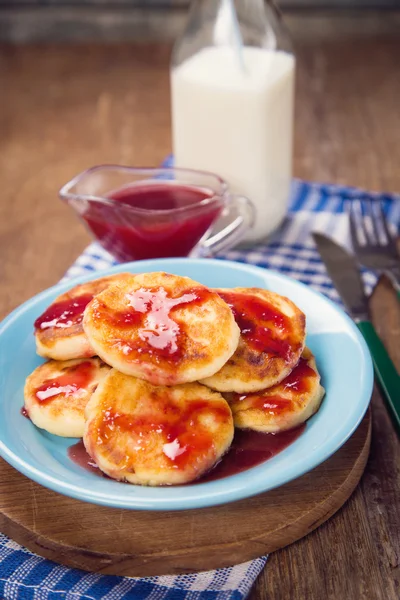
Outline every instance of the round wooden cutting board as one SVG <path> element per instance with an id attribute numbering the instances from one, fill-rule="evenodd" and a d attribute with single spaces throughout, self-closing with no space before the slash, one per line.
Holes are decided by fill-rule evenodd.
<path id="1" fill-rule="evenodd" d="M 76 568 L 116 575 L 145 576 L 185 573 L 213 569 L 243 562 L 279 549 L 305 536 L 335 513 L 349 497 L 357 485 L 364 470 L 369 451 L 371 432 L 370 412 L 368 412 L 355 433 L 337 453 L 313 471 L 282 487 L 249 499 L 213 508 L 175 512 L 153 512 L 113 509 L 84 503 L 55 493 L 31 481 L 0 459 L 0 527 L 2 532 L 39 555 Z"/>

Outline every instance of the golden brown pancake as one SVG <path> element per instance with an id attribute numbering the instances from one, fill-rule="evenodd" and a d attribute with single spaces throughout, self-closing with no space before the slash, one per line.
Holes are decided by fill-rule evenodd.
<path id="1" fill-rule="evenodd" d="M 311 417 L 319 409 L 325 390 L 320 384 L 320 378 L 313 355 L 309 349 L 305 348 L 298 364 L 282 382 L 268 389 L 250 394 L 226 394 L 232 410 L 236 427 L 274 433 L 293 428 L 301 424 Z"/>
<path id="2" fill-rule="evenodd" d="M 203 378 L 201 382 L 215 390 L 223 392 L 249 393 L 271 387 L 284 379 L 298 362 L 305 344 L 305 316 L 295 304 L 288 299 L 276 293 L 258 288 L 235 288 L 216 290 L 231 308 L 241 331 L 240 341 L 235 353 L 219 372 L 209 378 Z"/>
<path id="3" fill-rule="evenodd" d="M 191 383 L 173 387 L 155 386 L 147 382 L 112 369 L 93 395 L 86 408 L 86 420 L 84 443 L 89 454 L 103 472 L 115 479 L 136 484 L 155 486 L 181 484 L 193 481 L 212 468 L 230 446 L 234 432 L 232 415 L 228 404 L 221 395 L 197 383 Z"/>
<path id="4" fill-rule="evenodd" d="M 98 358 L 87 358 L 67 361 L 50 361 L 41 365 L 27 378 L 24 391 L 25 403 L 25 408 L 30 418 L 35 425 L 55 435 L 66 437 L 82 437 L 84 429 L 84 409 L 93 392 L 99 383 L 111 369 Z"/>
<path id="5" fill-rule="evenodd" d="M 84 309 L 94 296 L 105 289 L 112 283 L 123 280 L 127 277 L 131 278 L 132 274 L 123 273 L 104 277 L 78 285 L 58 297 L 35 322 L 35 334 L 37 353 L 41 356 L 58 360 L 66 360 L 76 358 L 92 357 L 96 354 L 91 347 L 83 330 L 82 323 Z"/>
<path id="6" fill-rule="evenodd" d="M 107 363 L 126 374 L 142 378 L 156 385 L 174 385 L 198 380 L 216 373 L 235 352 L 239 338 L 239 330 L 229 307 L 218 294 L 191 279 L 161 272 L 139 274 L 109 287 L 93 299 L 85 309 L 83 324 L 84 330 L 94 351 Z"/>

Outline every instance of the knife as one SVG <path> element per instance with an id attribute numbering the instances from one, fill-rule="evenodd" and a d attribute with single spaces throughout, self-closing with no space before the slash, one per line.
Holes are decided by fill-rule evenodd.
<path id="1" fill-rule="evenodd" d="M 400 436 L 400 376 L 387 351 L 375 330 L 369 315 L 368 303 L 359 269 L 355 258 L 341 246 L 327 236 L 317 233 L 312 233 L 319 253 L 336 288 L 345 305 L 368 345 L 372 358 L 376 377 L 381 387 L 394 425 Z"/>

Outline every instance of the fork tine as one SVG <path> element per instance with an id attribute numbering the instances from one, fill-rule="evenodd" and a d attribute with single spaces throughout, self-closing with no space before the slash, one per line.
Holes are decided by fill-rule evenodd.
<path id="1" fill-rule="evenodd" d="M 360 201 L 354 200 L 349 202 L 349 211 L 350 231 L 352 243 L 355 250 L 357 251 L 358 248 L 361 248 L 362 244 L 360 243 L 359 234 L 359 226 L 361 220 L 361 228 L 363 229 L 364 225 L 362 221 L 359 217 L 360 213 L 362 216 Z M 365 236 L 365 240 L 367 239 Z"/>
<path id="2" fill-rule="evenodd" d="M 365 218 L 363 207 L 363 200 L 356 200 L 356 210 L 358 211 L 359 219 L 359 227 L 362 231 L 365 242 L 366 245 L 370 245 L 374 243 L 367 224 L 369 220 Z"/>
<path id="3" fill-rule="evenodd" d="M 376 201 L 371 200 L 367 200 L 364 204 L 366 208 L 366 212 L 372 224 L 372 228 L 374 236 L 375 236 L 375 240 L 372 240 L 372 236 L 370 232 L 370 242 L 380 245 L 380 233 L 378 225 L 378 219 L 381 223 L 383 214 L 377 214 L 374 209 L 377 205 Z"/>
<path id="4" fill-rule="evenodd" d="M 387 220 L 383 210 L 383 207 L 382 202 L 379 202 L 377 206 L 377 214 L 379 217 L 383 231 L 385 235 L 385 241 L 388 245 L 392 245 L 395 246 L 394 242 L 393 237 L 389 229 Z"/>

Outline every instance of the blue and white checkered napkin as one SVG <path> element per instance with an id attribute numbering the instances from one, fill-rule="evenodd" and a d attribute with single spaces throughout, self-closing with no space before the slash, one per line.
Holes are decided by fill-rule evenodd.
<path id="1" fill-rule="evenodd" d="M 140 579 L 94 574 L 61 566 L 37 556 L 0 534 L 0 599 L 11 600 L 238 600 L 244 599 L 266 562 L 266 557 L 229 568 L 189 575 L 144 578 Z M 259 244 L 248 251 L 236 249 L 218 256 L 222 259 L 229 259 L 277 270 L 303 282 L 339 302 L 338 295 L 334 289 L 310 237 L 310 231 L 325 232 L 344 245 L 348 245 L 348 225 L 345 210 L 345 202 L 354 198 L 382 200 L 387 215 L 393 225 L 394 232 L 400 220 L 400 195 L 372 194 L 353 188 L 307 183 L 296 180 L 293 185 L 292 196 L 288 218 L 279 236 L 268 244 Z M 96 243 L 92 243 L 68 271 L 65 278 L 71 278 L 110 267 L 115 263 L 110 255 Z M 366 270 L 364 274 L 366 287 L 371 290 L 375 282 L 375 276 Z"/>

